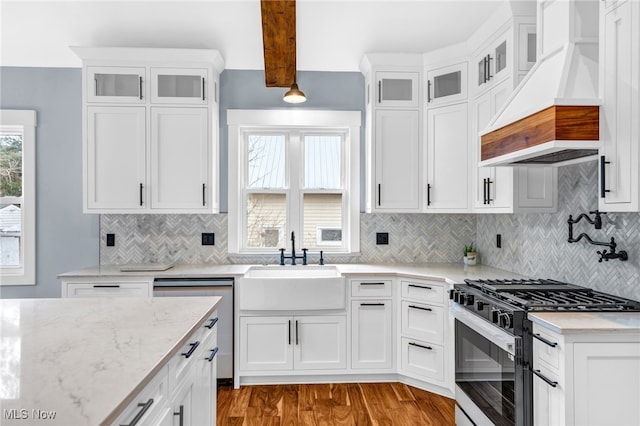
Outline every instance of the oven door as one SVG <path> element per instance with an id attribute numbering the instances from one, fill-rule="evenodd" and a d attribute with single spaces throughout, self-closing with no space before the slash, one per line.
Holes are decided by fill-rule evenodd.
<path id="1" fill-rule="evenodd" d="M 530 409 L 524 398 L 526 384 L 522 359 L 522 339 L 506 332 L 461 307 L 454 306 L 455 326 L 455 368 L 456 424 L 467 424 L 470 419 L 475 425 L 527 425 L 531 423 L 526 420 Z"/>

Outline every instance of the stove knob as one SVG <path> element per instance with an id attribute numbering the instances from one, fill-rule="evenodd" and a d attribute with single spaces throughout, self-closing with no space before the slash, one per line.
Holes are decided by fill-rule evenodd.
<path id="1" fill-rule="evenodd" d="M 454 298 L 454 296 L 455 290 L 451 289 L 450 291 L 449 289 L 449 299 L 453 300 Z"/>
<path id="2" fill-rule="evenodd" d="M 501 312 L 501 310 L 495 309 L 491 311 L 491 319 L 493 323 L 498 324 L 499 324 Z"/>
<path id="3" fill-rule="evenodd" d="M 505 328 L 512 328 L 513 320 L 513 314 L 508 312 L 504 312 L 500 314 L 500 319 L 499 323 L 500 327 Z"/>
<path id="4" fill-rule="evenodd" d="M 484 308 L 486 304 L 486 303 L 481 301 L 477 301 L 476 303 L 476 307 L 478 311 L 482 311 Z"/>
<path id="5" fill-rule="evenodd" d="M 471 306 L 474 304 L 474 295 L 470 294 L 468 294 L 465 301 L 465 304 Z"/>
<path id="6" fill-rule="evenodd" d="M 463 303 L 462 301 L 464 296 L 464 292 L 457 290 L 454 293 L 454 302 L 461 304 Z"/>

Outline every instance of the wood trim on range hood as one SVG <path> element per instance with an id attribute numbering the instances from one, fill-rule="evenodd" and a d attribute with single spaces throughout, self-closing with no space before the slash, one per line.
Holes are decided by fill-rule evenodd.
<path id="1" fill-rule="evenodd" d="M 598 152 L 599 142 L 599 106 L 554 105 L 481 136 L 481 159 L 480 166 L 546 165 L 559 165 L 594 159 Z"/>

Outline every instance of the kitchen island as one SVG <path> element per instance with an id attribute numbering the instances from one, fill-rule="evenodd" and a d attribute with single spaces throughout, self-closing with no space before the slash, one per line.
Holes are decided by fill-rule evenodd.
<path id="1" fill-rule="evenodd" d="M 195 418 L 210 418 L 215 412 L 215 400 L 209 402 L 208 413 L 196 412 L 196 407 L 185 413 L 180 400 L 182 389 L 189 388 L 189 395 L 206 394 L 215 398 L 215 345 L 216 331 L 214 319 L 219 297 L 181 298 L 126 298 L 40 299 L 0 299 L 0 352 L 2 356 L 1 374 L 0 424 L 107 425 L 117 421 L 127 424 L 144 409 L 149 412 L 141 417 L 141 424 L 158 421 L 178 410 Z M 212 366 L 207 381 L 200 380 L 206 361 Z M 191 350 L 195 356 L 189 360 L 184 354 Z M 144 403 L 138 408 L 140 395 L 144 396 Z M 196 338 L 202 345 L 192 343 Z M 154 393 L 150 399 L 145 393 Z"/>

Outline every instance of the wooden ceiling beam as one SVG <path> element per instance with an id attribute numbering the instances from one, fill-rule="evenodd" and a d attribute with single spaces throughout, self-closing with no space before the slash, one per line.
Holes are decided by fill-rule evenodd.
<path id="1" fill-rule="evenodd" d="M 267 87 L 289 87 L 294 83 L 296 71 L 296 0 L 261 0 L 262 29 L 264 53 L 265 81 Z"/>

